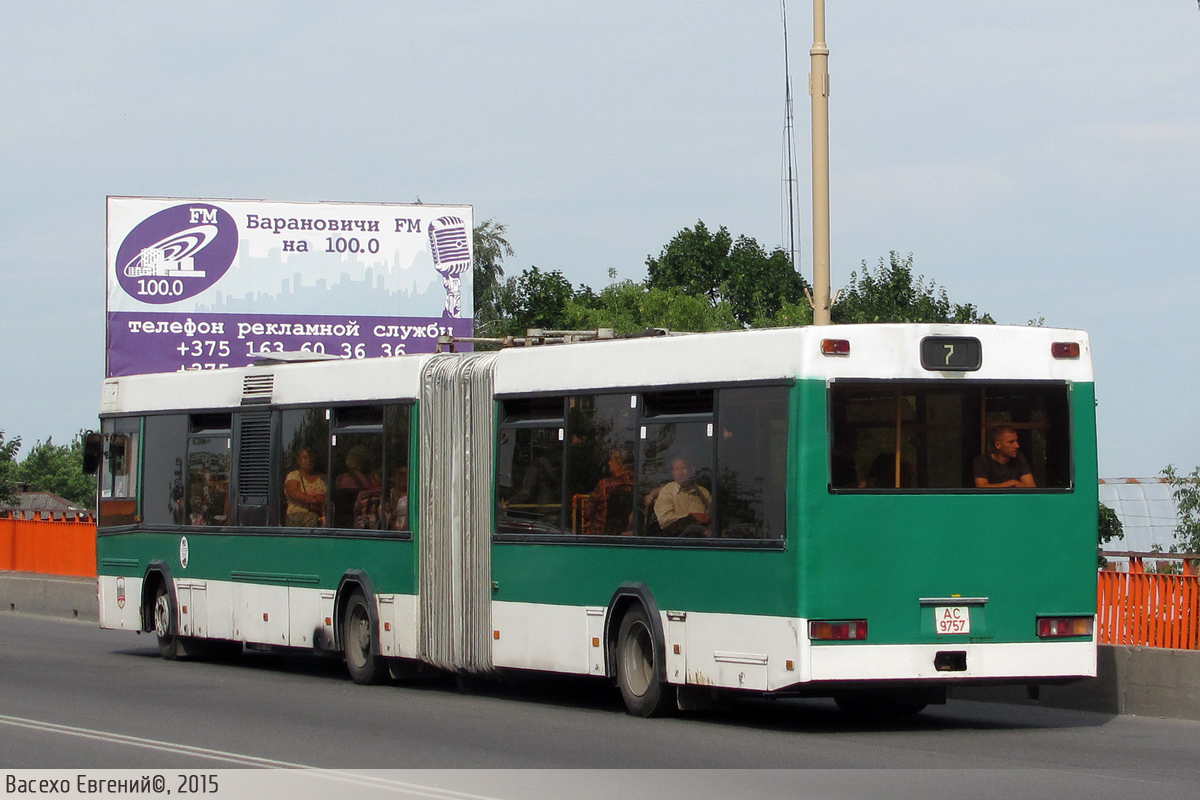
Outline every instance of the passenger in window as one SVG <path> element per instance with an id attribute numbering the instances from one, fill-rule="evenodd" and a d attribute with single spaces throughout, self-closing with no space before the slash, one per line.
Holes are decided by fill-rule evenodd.
<path id="1" fill-rule="evenodd" d="M 392 486 L 385 513 L 384 528 L 394 531 L 409 531 L 409 509 L 408 490 L 409 474 L 407 465 L 402 464 L 392 473 L 393 477 Z"/>
<path id="2" fill-rule="evenodd" d="M 228 498 L 227 482 L 219 477 L 215 477 L 206 470 L 194 471 L 191 477 L 191 498 L 187 524 L 198 525 L 222 525 L 228 520 L 227 502 Z"/>
<path id="3" fill-rule="evenodd" d="M 988 438 L 991 443 L 991 452 L 979 456 L 974 460 L 973 473 L 976 488 L 1035 488 L 1036 484 L 1027 460 L 1019 451 L 1020 446 L 1017 433 L 1013 427 L 1001 425 L 992 428 Z"/>
<path id="4" fill-rule="evenodd" d="M 898 482 L 896 472 L 896 456 L 894 452 L 885 452 L 880 454 L 873 460 L 867 476 L 864 480 L 859 483 L 859 488 L 881 488 L 885 489 L 906 488 L 914 488 L 916 484 L 915 471 L 911 463 L 901 460 Z"/>
<path id="5" fill-rule="evenodd" d="M 633 473 L 629 458 L 622 450 L 613 450 L 609 456 L 608 465 L 609 475 L 601 479 L 588 497 L 582 533 L 586 535 L 628 535 L 631 531 L 633 495 Z"/>
<path id="6" fill-rule="evenodd" d="M 345 457 L 346 470 L 336 477 L 334 503 L 335 511 L 334 526 L 364 529 L 377 529 L 381 515 L 382 497 L 382 482 L 370 448 L 364 444 L 358 444 L 351 447 Z"/>
<path id="7" fill-rule="evenodd" d="M 190 506 L 187 523 L 191 525 L 209 525 L 207 513 L 209 503 L 207 497 L 208 475 L 204 471 L 192 474 L 192 488 Z"/>
<path id="8" fill-rule="evenodd" d="M 324 521 L 325 503 L 328 491 L 328 487 L 324 477 L 315 471 L 315 455 L 309 447 L 302 447 L 297 455 L 297 469 L 288 473 L 285 479 L 284 489 L 287 501 L 286 525 L 298 527 L 323 527 Z"/>
<path id="9" fill-rule="evenodd" d="M 655 515 L 663 535 L 681 537 L 711 537 L 711 494 L 706 489 L 695 482 L 693 464 L 685 457 L 675 457 L 671 463 L 673 481 L 663 486 L 653 504 Z"/>

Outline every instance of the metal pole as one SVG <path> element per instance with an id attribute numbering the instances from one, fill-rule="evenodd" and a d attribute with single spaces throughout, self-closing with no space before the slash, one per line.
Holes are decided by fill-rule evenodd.
<path id="1" fill-rule="evenodd" d="M 812 109 L 812 150 L 813 242 L 813 324 L 818 325 L 831 325 L 829 184 L 828 98 L 829 94 L 828 47 L 825 42 L 825 15 L 824 0 L 814 0 L 814 41 L 811 51 L 811 68 L 809 84 Z"/>

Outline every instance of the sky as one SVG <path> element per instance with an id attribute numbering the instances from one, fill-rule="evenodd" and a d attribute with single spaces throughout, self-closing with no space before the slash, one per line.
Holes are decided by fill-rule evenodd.
<path id="1" fill-rule="evenodd" d="M 801 197 L 801 260 L 811 281 L 808 75 L 813 13 L 808 2 L 787 3 L 790 66 L 785 61 L 779 0 L 570 3 L 529 0 L 440 3 L 209 0 L 205 3 L 6 0 L 0 32 L 0 343 L 0 429 L 9 437 L 67 443 L 77 430 L 95 427 L 104 365 L 105 198 L 109 195 L 319 201 L 471 204 L 476 219 L 505 223 L 516 255 L 505 264 L 510 276 L 532 265 L 600 289 L 609 277 L 643 279 L 646 258 L 698 220 L 774 247 L 783 243 L 785 74 L 792 76 Z M 1195 0 L 1014 0 L 990 4 L 945 0 L 827 0 L 826 38 L 830 48 L 831 236 L 833 287 L 892 251 L 913 255 L 917 271 L 1006 324 L 1083 328 L 1091 334 L 1097 383 L 1100 475 L 1152 477 L 1169 463 L 1187 470 L 1200 463 L 1200 432 L 1193 395 L 1200 352 L 1200 11 Z"/>

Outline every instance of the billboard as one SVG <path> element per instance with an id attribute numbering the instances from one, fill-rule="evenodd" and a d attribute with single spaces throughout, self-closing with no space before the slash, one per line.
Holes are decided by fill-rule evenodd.
<path id="1" fill-rule="evenodd" d="M 433 351 L 438 335 L 472 336 L 472 257 L 473 209 L 464 205 L 318 203 L 131 197 L 109 197 L 107 201 L 107 376 L 244 366 L 264 352 L 304 350 L 346 358 L 382 357 Z"/>

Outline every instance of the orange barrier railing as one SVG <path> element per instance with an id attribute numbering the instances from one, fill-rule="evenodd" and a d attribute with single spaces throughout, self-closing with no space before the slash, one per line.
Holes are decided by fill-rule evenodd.
<path id="1" fill-rule="evenodd" d="M 1120 553 L 1111 555 L 1128 557 L 1128 571 L 1103 570 L 1099 573 L 1098 590 L 1098 611 L 1099 643 L 1106 644 L 1200 650 L 1200 578 L 1195 569 L 1197 554 Z M 1146 561 L 1152 562 L 1155 571 L 1145 572 Z"/>
<path id="2" fill-rule="evenodd" d="M 93 577 L 97 576 L 96 547 L 96 522 L 7 518 L 0 518 L 0 570 L 7 570 L 71 576 Z"/>
<path id="3" fill-rule="evenodd" d="M 1200 554 L 1108 553 L 1113 557 L 1127 557 L 1128 571 L 1100 570 L 1098 578 L 1098 641 L 1102 644 L 1140 646 L 1200 650 L 1200 577 L 1195 566 L 1200 562 Z M 0 518 L 0 569 L 58 575 L 94 577 L 97 573 L 94 521 L 79 521 Z M 1147 561 L 1154 571 L 1146 572 Z"/>

